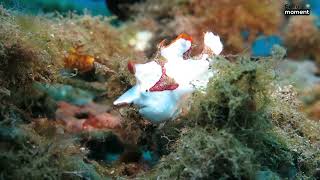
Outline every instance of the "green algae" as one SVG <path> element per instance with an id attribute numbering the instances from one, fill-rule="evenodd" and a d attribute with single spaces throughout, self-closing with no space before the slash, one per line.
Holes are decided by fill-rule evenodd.
<path id="1" fill-rule="evenodd" d="M 46 95 L 35 88 L 34 84 L 45 84 L 63 82 L 67 84 L 76 82 L 66 78 L 60 78 L 60 71 L 63 67 L 62 65 L 65 52 L 73 45 L 80 35 L 70 40 L 68 33 L 72 34 L 76 31 L 82 31 L 88 37 L 86 43 L 93 41 L 96 39 L 103 40 L 100 36 L 92 37 L 81 21 L 79 17 L 72 19 L 65 18 L 64 21 L 56 17 L 45 17 L 22 15 L 15 12 L 10 12 L 0 7 L 0 14 L 0 115 L 0 179 L 103 179 L 100 174 L 96 171 L 96 167 L 86 161 L 85 153 L 81 152 L 79 137 L 68 134 L 53 120 L 48 121 L 48 124 L 41 124 L 40 127 L 35 125 L 38 118 L 53 118 L 56 108 L 56 103 Z M 99 23 L 99 29 L 104 32 L 104 37 L 108 36 L 108 25 L 105 23 Z M 115 46 L 119 45 L 116 35 L 108 41 Z M 61 27 L 73 22 L 78 21 L 76 27 L 69 28 Z M 110 51 L 103 51 L 107 54 L 101 53 L 100 57 L 105 58 L 112 56 Z M 122 47 L 114 47 L 112 54 L 120 52 Z M 94 19 L 87 18 L 85 23 L 89 23 Z M 94 86 L 90 86 L 90 90 L 95 90 Z M 67 29 L 67 33 L 60 33 Z M 110 29 L 110 33 L 117 33 Z M 100 87 L 99 92 L 103 92 Z"/>
<path id="2" fill-rule="evenodd" d="M 252 177 L 254 176 L 255 169 L 257 169 L 257 165 L 253 163 L 254 152 L 250 149 L 246 147 L 229 133 L 222 131 L 213 130 L 208 132 L 202 128 L 193 128 L 179 139 L 179 143 L 176 152 L 170 154 L 161 161 L 159 166 L 156 169 L 157 171 L 152 179 L 207 179 L 211 178 L 216 179 L 220 178 L 223 179 L 231 178 Z"/>
<path id="3" fill-rule="evenodd" d="M 194 95 L 193 102 L 189 115 L 184 120 L 188 131 L 180 136 L 172 153 L 162 159 L 160 163 L 150 175 L 155 179 L 207 179 L 211 178 L 218 179 L 264 179 L 270 177 L 275 179 L 305 177 L 313 178 L 319 166 L 319 147 L 315 146 L 320 141 L 313 136 L 318 123 L 310 125 L 310 121 L 299 112 L 292 102 L 283 102 L 279 94 L 273 95 L 279 85 L 277 81 L 277 75 L 274 70 L 275 61 L 281 61 L 280 57 L 284 57 L 284 51 L 278 47 L 272 58 L 261 59 L 253 62 L 249 57 L 239 56 L 234 63 L 223 57 L 214 58 L 214 66 L 218 71 L 217 76 L 212 78 L 205 93 L 199 92 Z M 297 125 L 293 127 L 289 125 L 293 123 Z M 279 120 L 280 113 L 284 116 Z"/>

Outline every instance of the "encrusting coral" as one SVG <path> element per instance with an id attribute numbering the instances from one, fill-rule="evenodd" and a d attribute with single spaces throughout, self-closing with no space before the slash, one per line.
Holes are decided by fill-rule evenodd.
<path id="1" fill-rule="evenodd" d="M 315 23 L 315 18 L 317 17 L 310 15 L 312 16 L 308 16 L 294 17 L 290 18 L 289 22 L 286 28 L 285 39 L 286 46 L 288 47 L 288 52 L 291 57 L 296 58 L 303 59 L 301 58 L 307 59 L 311 59 L 316 61 L 318 67 L 319 69 L 320 59 L 320 31 L 318 27 L 317 27 Z"/>
<path id="2" fill-rule="evenodd" d="M 283 17 L 281 13 L 281 9 L 285 2 L 265 0 L 261 1 L 257 0 L 242 0 L 238 1 L 226 0 L 200 0 L 174 0 L 158 1 L 148 0 L 143 3 L 138 3 L 134 6 L 131 7 L 142 14 L 143 14 L 143 18 L 137 15 L 137 19 L 146 19 L 146 17 L 158 24 L 158 28 L 155 30 L 151 30 L 154 34 L 154 43 L 164 38 L 186 32 L 192 36 L 195 42 L 201 42 L 203 33 L 210 30 L 218 34 L 223 41 L 225 48 L 224 53 L 238 53 L 249 49 L 252 42 L 261 34 L 268 35 L 279 34 L 280 32 L 281 22 L 283 22 Z M 197 44 L 197 46 L 193 47 L 193 52 L 196 54 L 200 53 L 203 48 L 203 44 Z"/>
<path id="3" fill-rule="evenodd" d="M 58 103 L 58 108 L 56 114 L 56 120 L 62 120 L 65 125 L 67 130 L 74 132 L 91 131 L 99 129 L 115 129 L 121 127 L 121 118 L 106 112 L 107 111 L 106 106 L 102 106 L 97 104 L 91 103 L 81 107 L 74 106 L 64 102 Z"/>
<path id="4" fill-rule="evenodd" d="M 201 37 L 201 30 L 211 29 L 215 32 L 219 34 L 224 41 L 224 44 L 226 48 L 226 52 L 237 53 L 243 51 L 261 33 L 266 35 L 277 34 L 279 30 L 282 19 L 281 14 L 281 7 L 282 3 L 278 1 L 271 1 L 267 0 L 261 1 L 254 0 L 246 1 L 239 1 L 235 2 L 230 0 L 226 1 L 214 1 L 206 0 L 200 2 L 195 0 L 190 2 L 190 10 L 194 15 L 195 18 L 190 20 L 190 25 L 195 24 L 193 32 L 197 40 Z M 242 33 L 248 31 L 248 37 L 244 37 Z"/>
<path id="5" fill-rule="evenodd" d="M 309 116 L 310 118 L 315 120 L 318 121 L 320 120 L 320 86 L 318 85 L 317 84 L 314 88 L 304 91 L 301 95 L 303 104 L 304 102 L 303 111 L 306 112 Z"/>

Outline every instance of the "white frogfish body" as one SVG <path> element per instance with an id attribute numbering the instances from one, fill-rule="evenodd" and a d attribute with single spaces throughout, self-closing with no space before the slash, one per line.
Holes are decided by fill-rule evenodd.
<path id="1" fill-rule="evenodd" d="M 206 88 L 208 81 L 214 74 L 214 70 L 210 68 L 210 64 L 208 57 L 220 54 L 223 48 L 219 36 L 215 36 L 212 32 L 207 32 L 204 37 L 205 48 L 200 59 L 195 60 L 191 58 L 185 60 L 183 55 L 191 49 L 191 39 L 188 35 L 184 34 L 179 35 L 175 41 L 167 46 L 160 47 L 160 54 L 163 58 L 164 62 L 153 61 L 143 64 L 134 64 L 131 68 L 138 82 L 130 89 L 118 98 L 114 103 L 114 105 L 127 104 L 133 103 L 139 107 L 139 113 L 145 118 L 155 123 L 157 123 L 177 117 L 181 111 L 180 106 L 180 102 L 182 98 L 198 89 Z"/>

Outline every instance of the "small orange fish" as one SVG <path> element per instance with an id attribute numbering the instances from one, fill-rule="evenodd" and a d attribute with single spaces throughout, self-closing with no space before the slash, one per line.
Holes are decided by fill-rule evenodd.
<path id="1" fill-rule="evenodd" d="M 84 45 L 80 45 L 70 49 L 67 56 L 65 56 L 64 61 L 65 65 L 63 66 L 68 69 L 76 69 L 81 72 L 87 72 L 93 69 L 95 60 L 93 56 L 87 55 L 81 53 L 80 50 L 83 46 Z"/>

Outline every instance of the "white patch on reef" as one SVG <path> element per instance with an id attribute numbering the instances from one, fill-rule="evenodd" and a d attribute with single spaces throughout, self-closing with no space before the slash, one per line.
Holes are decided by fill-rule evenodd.
<path id="1" fill-rule="evenodd" d="M 281 79 L 285 84 L 294 84 L 297 89 L 301 91 L 308 90 L 306 89 L 311 89 L 316 85 L 320 84 L 320 79 L 317 75 L 316 77 L 317 69 L 316 65 L 313 61 L 309 60 L 297 61 L 288 59 L 284 59 L 286 60 L 281 61 L 278 66 L 277 68 L 277 72 Z"/>
<path id="2" fill-rule="evenodd" d="M 149 43 L 153 36 L 153 34 L 149 31 L 141 31 L 136 33 L 135 37 L 129 40 L 129 44 L 132 46 L 134 46 L 134 49 L 138 51 L 142 51 L 146 50 L 149 46 Z"/>

